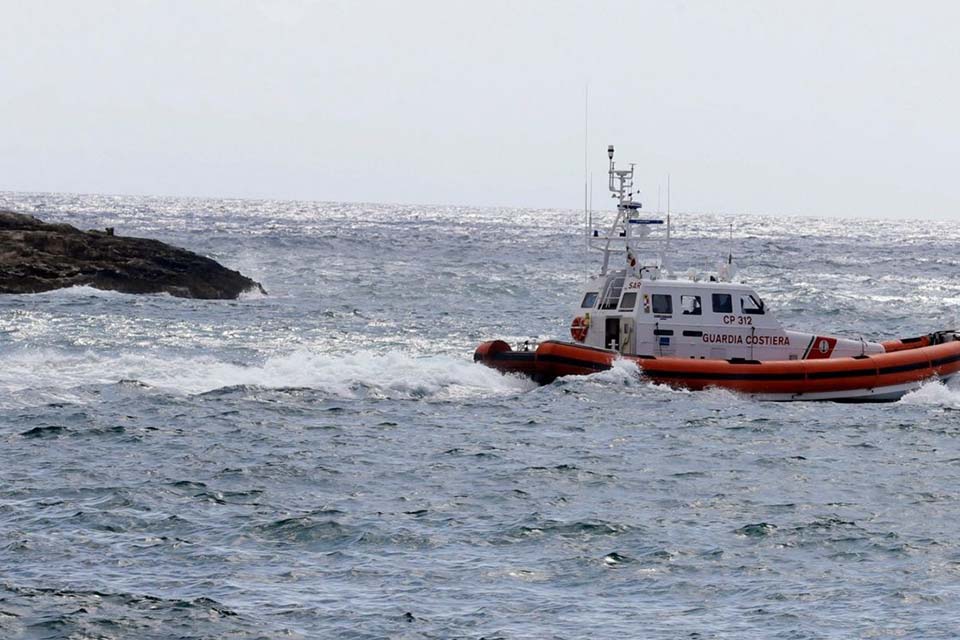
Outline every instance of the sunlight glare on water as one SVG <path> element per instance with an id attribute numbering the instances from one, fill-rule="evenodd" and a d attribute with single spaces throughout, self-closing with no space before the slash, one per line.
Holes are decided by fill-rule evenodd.
<path id="1" fill-rule="evenodd" d="M 269 292 L 232 301 L 201 301 L 76 289 L 0 298 L 0 532 L 0 636 L 16 638 L 296 638 L 951 637 L 956 628 L 960 460 L 960 389 L 933 382 L 890 405 L 767 404 L 720 390 L 692 393 L 649 384 L 625 361 L 595 376 L 566 378 L 544 387 L 473 364 L 472 351 L 484 339 L 564 338 L 580 282 L 597 264 L 582 248 L 580 212 L 455 207 L 0 193 L 0 206 L 85 228 L 115 227 L 119 234 L 153 237 L 203 253 L 262 282 Z M 676 271 L 713 270 L 731 246 L 743 278 L 757 289 L 788 328 L 883 340 L 958 326 L 957 227 L 950 223 L 686 214 L 675 216 Z"/>

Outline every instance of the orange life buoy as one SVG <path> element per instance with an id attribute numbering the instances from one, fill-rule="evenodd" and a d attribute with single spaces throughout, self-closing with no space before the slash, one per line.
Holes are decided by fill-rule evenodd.
<path id="1" fill-rule="evenodd" d="M 583 342 L 587 335 L 588 329 L 590 325 L 589 318 L 585 318 L 581 316 L 577 316 L 573 320 L 570 327 L 570 332 L 573 339 L 579 342 Z"/>

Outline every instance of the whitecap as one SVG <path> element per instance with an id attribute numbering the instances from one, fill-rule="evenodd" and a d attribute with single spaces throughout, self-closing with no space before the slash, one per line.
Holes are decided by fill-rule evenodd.
<path id="1" fill-rule="evenodd" d="M 924 384 L 919 388 L 904 395 L 900 400 L 899 404 L 925 406 L 936 406 L 954 409 L 960 409 L 960 388 L 954 383 L 944 383 L 940 381 L 932 381 Z"/>
<path id="2" fill-rule="evenodd" d="M 87 385 L 114 384 L 121 380 L 135 380 L 154 388 L 188 394 L 199 394 L 229 387 L 249 387 L 271 389 L 299 388 L 315 390 L 335 397 L 350 398 L 365 396 L 402 399 L 452 399 L 521 393 L 535 387 L 535 382 L 512 375 L 506 375 L 468 360 L 443 355 L 417 356 L 398 351 L 379 353 L 368 351 L 334 354 L 303 350 L 267 357 L 261 361 L 252 363 L 232 362 L 207 355 L 191 356 L 131 352 L 107 356 L 94 352 L 70 353 L 54 350 L 27 350 L 5 354 L 5 366 L 0 372 L 0 392 L 8 397 L 30 389 L 69 389 Z"/>
<path id="3" fill-rule="evenodd" d="M 64 297 L 69 298 L 73 297 L 84 298 L 94 297 L 99 298 L 115 298 L 120 299 L 140 297 L 144 295 L 168 297 L 172 297 L 169 293 L 165 292 L 150 294 L 140 294 L 128 293 L 105 289 L 101 289 L 87 285 L 77 285 L 74 286 L 51 290 L 31 295 L 37 295 L 51 297 Z"/>
<path id="4" fill-rule="evenodd" d="M 263 290 L 257 287 L 252 287 L 245 290 L 240 293 L 237 299 L 240 300 L 259 300 L 269 298 L 268 294 Z"/>
<path id="5" fill-rule="evenodd" d="M 640 381 L 641 372 L 641 368 L 635 360 L 621 358 L 617 358 L 612 364 L 611 368 L 594 374 L 589 374 L 589 380 L 596 383 L 628 386 L 636 384 Z"/>

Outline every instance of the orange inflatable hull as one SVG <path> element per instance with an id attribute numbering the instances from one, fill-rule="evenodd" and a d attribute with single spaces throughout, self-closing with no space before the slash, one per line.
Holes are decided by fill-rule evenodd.
<path id="1" fill-rule="evenodd" d="M 718 360 L 644 356 L 621 356 L 615 352 L 567 342 L 549 341 L 542 343 L 533 351 L 515 351 L 505 342 L 497 340 L 483 343 L 475 351 L 474 360 L 504 372 L 525 375 L 544 385 L 561 376 L 589 374 L 609 369 L 618 358 L 637 362 L 642 376 L 656 383 L 694 390 L 716 387 L 773 400 L 893 401 L 931 379 L 948 379 L 960 370 L 960 340 L 933 344 L 928 336 L 884 342 L 885 353 L 848 358 L 780 361 Z"/>

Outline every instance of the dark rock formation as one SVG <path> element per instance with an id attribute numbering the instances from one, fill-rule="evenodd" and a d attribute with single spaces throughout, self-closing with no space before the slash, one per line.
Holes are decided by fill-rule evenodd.
<path id="1" fill-rule="evenodd" d="M 0 293 L 33 293 L 80 285 L 128 293 L 167 293 L 180 297 L 210 299 L 234 299 L 247 290 L 263 290 L 260 284 L 203 256 L 154 240 L 113 235 L 113 230 L 84 232 L 68 224 L 48 224 L 32 216 L 0 210 Z"/>

